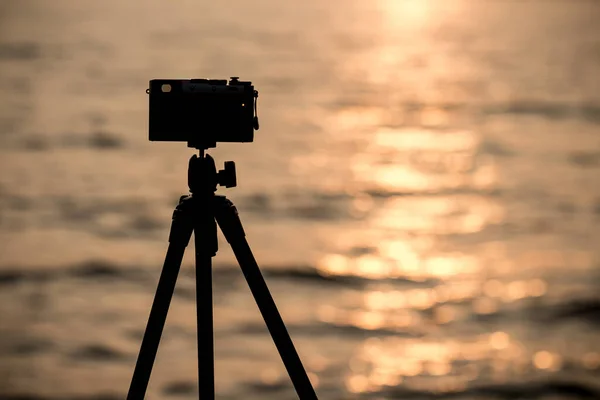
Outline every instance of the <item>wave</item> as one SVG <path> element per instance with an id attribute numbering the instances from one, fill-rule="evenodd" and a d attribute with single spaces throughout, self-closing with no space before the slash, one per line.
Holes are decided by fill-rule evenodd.
<path id="1" fill-rule="evenodd" d="M 78 265 L 60 268 L 41 268 L 37 269 L 10 267 L 3 267 L 0 271 L 0 286 L 8 286 L 18 284 L 27 281 L 48 281 L 69 278 L 94 279 L 137 280 L 147 274 L 147 270 L 142 268 L 131 268 L 99 261 L 90 261 Z"/>
<path id="2" fill-rule="evenodd" d="M 305 268 L 265 268 L 264 275 L 270 278 L 297 281 L 303 281 L 321 284 L 340 286 L 348 286 L 357 287 L 362 286 L 370 280 L 361 277 L 346 275 L 324 275 L 314 268 L 307 267 Z"/>
<path id="3" fill-rule="evenodd" d="M 13 43 L 0 43 L 0 60 L 22 61 L 26 61 L 35 60 L 41 57 L 41 48 L 39 44 L 32 42 L 15 42 Z"/>
<path id="4" fill-rule="evenodd" d="M 509 101 L 476 104 L 465 102 L 431 102 L 405 101 L 397 107 L 409 113 L 418 113 L 427 109 L 439 109 L 451 114 L 457 114 L 477 112 L 486 115 L 502 115 L 535 116 L 554 120 L 570 118 L 581 119 L 594 124 L 600 123 L 600 104 L 592 101 L 584 102 L 552 101 L 526 98 Z M 331 107 L 331 111 L 356 108 L 366 106 L 364 100 L 356 101 L 345 99 L 336 103 Z"/>
<path id="5" fill-rule="evenodd" d="M 40 268 L 36 269 L 5 266 L 0 268 L 0 287 L 14 285 L 26 281 L 44 281 L 71 278 L 89 280 L 154 281 L 160 267 L 151 268 L 118 264 L 97 260 L 90 260 L 79 264 L 55 268 Z M 309 266 L 277 265 L 260 266 L 261 273 L 271 280 L 286 280 L 336 286 L 355 287 L 361 287 L 373 282 L 382 282 L 413 286 L 433 286 L 438 280 L 415 281 L 407 278 L 390 278 L 376 279 L 350 275 L 327 275 L 322 273 L 314 267 Z M 217 284 L 221 281 L 228 282 L 237 277 L 242 278 L 242 274 L 239 266 L 235 264 L 216 264 L 213 269 L 213 278 Z M 195 269 L 182 267 L 179 277 L 193 278 Z"/>
<path id="6" fill-rule="evenodd" d="M 365 396 L 383 396 L 390 399 L 440 399 L 479 396 L 490 399 L 541 398 L 558 395 L 573 399 L 600 399 L 600 390 L 584 383 L 573 381 L 549 381 L 547 382 L 531 382 L 500 384 L 494 384 L 472 387 L 460 392 L 453 391 L 443 392 L 437 392 L 422 390 L 416 390 L 403 386 L 389 388 L 376 392 L 370 392 Z M 163 390 L 164 394 L 178 395 L 196 393 L 194 382 L 182 382 L 169 383 Z M 92 395 L 62 398 L 62 400 L 111 400 L 122 399 L 123 395 L 111 394 L 92 394 Z M 54 400 L 55 398 L 42 395 L 28 394 L 0 395 L 0 400 Z M 276 382 L 272 385 L 264 384 L 251 384 L 251 391 L 269 392 L 281 390 L 286 386 L 283 382 Z"/>
<path id="7" fill-rule="evenodd" d="M 82 361 L 107 362 L 112 362 L 125 360 L 129 359 L 128 355 L 111 347 L 101 344 L 92 344 L 77 349 L 69 354 L 68 357 L 74 360 Z"/>
<path id="8" fill-rule="evenodd" d="M 95 130 L 88 133 L 73 133 L 60 135 L 50 136 L 35 133 L 23 134 L 4 143 L 5 148 L 12 148 L 27 151 L 51 151 L 58 148 L 89 148 L 101 151 L 120 149 L 126 148 L 126 142 L 121 135 L 115 133 L 102 130 Z"/>
<path id="9" fill-rule="evenodd" d="M 10 267 L 0 267 L 0 289 L 14 287 L 27 282 L 45 282 L 71 279 L 89 281 L 100 283 L 131 282 L 142 286 L 149 291 L 155 290 L 161 267 L 147 267 L 117 264 L 101 261 L 91 260 L 80 264 L 55 268 L 41 268 L 37 269 Z M 502 319 L 521 318 L 523 311 L 527 313 L 529 319 L 541 323 L 560 323 L 570 320 L 583 321 L 595 325 L 600 323 L 600 298 L 590 294 L 585 296 L 566 298 L 556 301 L 524 300 L 518 309 L 501 308 L 490 314 L 471 314 L 470 318 L 481 322 Z M 261 271 L 269 284 L 276 284 L 280 281 L 300 284 L 308 288 L 321 287 L 335 289 L 363 289 L 374 283 L 390 284 L 398 289 L 432 288 L 439 284 L 438 280 L 415 281 L 405 278 L 382 278 L 376 279 L 350 275 L 326 275 L 313 266 L 275 265 L 261 266 Z M 243 275 L 238 264 L 216 264 L 213 269 L 213 283 L 220 293 L 224 290 L 235 290 L 236 286 L 231 282 L 243 280 Z M 184 265 L 180 271 L 180 281 L 185 280 L 185 284 L 178 284 L 174 295 L 191 300 L 195 300 L 194 269 Z M 470 303 L 473 299 L 466 299 Z"/>
<path id="10" fill-rule="evenodd" d="M 515 383 L 495 384 L 476 386 L 472 387 L 460 392 L 453 391 L 443 392 L 436 392 L 421 390 L 414 390 L 403 386 L 385 389 L 379 392 L 369 393 L 372 395 L 377 394 L 386 396 L 386 398 L 399 399 L 409 398 L 416 399 L 430 399 L 434 398 L 438 399 L 462 397 L 479 396 L 490 399 L 542 398 L 559 395 L 574 399 L 596 399 L 600 398 L 600 389 L 580 382 L 572 381 L 560 381 L 554 380 L 543 382 L 529 382 Z"/>
<path id="11" fill-rule="evenodd" d="M 331 335 L 338 337 L 340 336 L 364 339 L 374 336 L 383 337 L 390 336 L 397 337 L 416 338 L 423 337 L 422 333 L 408 330 L 390 329 L 384 327 L 380 328 L 367 329 L 355 325 L 324 322 L 314 322 L 316 323 L 297 324 L 287 323 L 285 328 L 293 335 L 299 335 L 311 337 L 323 337 Z M 263 321 L 238 325 L 230 331 L 223 331 L 218 333 L 224 335 L 228 334 L 235 335 L 269 335 L 268 331 Z"/>
<path id="12" fill-rule="evenodd" d="M 516 101 L 491 105 L 483 108 L 484 114 L 501 114 L 524 115 L 540 116 L 545 118 L 554 119 L 559 119 L 571 117 L 581 118 L 593 123 L 600 123 L 600 106 L 594 103 L 574 104 L 543 101 L 529 100 Z"/>
<path id="13" fill-rule="evenodd" d="M 404 191 L 389 189 L 391 190 L 383 189 L 368 189 L 364 193 L 376 199 L 379 198 L 385 199 L 395 197 L 406 197 L 410 196 L 415 197 L 447 196 L 454 195 L 467 195 L 471 194 L 484 195 L 494 197 L 502 195 L 502 189 L 498 188 L 483 189 L 479 188 L 464 187 L 455 189 L 450 188 L 436 189 L 429 191 Z"/>
<path id="14" fill-rule="evenodd" d="M 124 398 L 124 394 L 119 395 L 115 394 L 91 394 L 89 395 L 82 395 L 75 397 L 65 397 L 61 396 L 59 400 L 121 400 Z M 57 400 L 57 397 L 51 397 L 43 395 L 31 394 L 6 394 L 4 395 L 0 394 L 0 400 Z"/>
<path id="15" fill-rule="evenodd" d="M 167 232 L 170 220 L 166 218 L 157 218 L 155 211 L 157 203 L 140 196 L 129 196 L 117 199 L 100 196 L 80 198 L 70 195 L 37 197 L 13 193 L 2 187 L 0 194 L 0 212 L 15 216 L 14 221 L 23 221 L 22 211 L 28 211 L 38 214 L 49 215 L 53 218 L 37 219 L 41 225 L 50 227 L 65 226 L 75 229 L 80 229 L 102 238 L 115 239 L 126 237 L 159 238 Z M 236 204 L 242 215 L 255 215 L 264 220 L 273 220 L 280 222 L 291 220 L 306 222 L 311 221 L 347 221 L 360 220 L 368 217 L 368 213 L 359 215 L 352 211 L 353 196 L 341 191 L 327 194 L 316 191 L 305 191 L 302 195 L 298 195 L 292 190 L 285 190 L 277 194 L 248 193 L 239 197 Z M 436 189 L 429 191 L 403 191 L 391 189 L 370 188 L 363 192 L 375 201 L 398 197 L 434 197 L 464 195 L 476 195 L 495 196 L 501 193 L 498 189 L 486 191 L 474 188 L 446 189 Z M 170 207 L 175 207 L 177 199 L 173 197 L 167 200 Z M 103 218 L 110 215 L 111 224 L 107 224 Z M 0 229 L 7 230 L 9 226 L 0 224 Z M 161 207 L 168 203 L 163 200 L 159 200 Z"/>
<path id="16" fill-rule="evenodd" d="M 576 299 L 556 305 L 552 313 L 551 317 L 556 320 L 573 319 L 583 320 L 600 325 L 600 298 L 585 298 L 583 299 Z"/>
<path id="17" fill-rule="evenodd" d="M 570 163 L 576 166 L 584 168 L 596 167 L 600 165 L 600 151 L 576 151 L 578 152 L 573 152 L 569 154 L 568 158 Z"/>
<path id="18" fill-rule="evenodd" d="M 467 103 L 434 103 L 406 102 L 401 107 L 408 111 L 415 112 L 429 108 L 437 108 L 452 113 L 462 113 L 476 111 L 486 115 L 510 115 L 537 116 L 548 119 L 558 119 L 573 118 L 582 119 L 591 123 L 600 123 L 600 104 L 593 102 L 582 102 L 582 103 L 550 101 L 530 99 L 521 99 L 510 101 L 484 104 L 480 105 L 471 105 Z M 350 107 L 356 105 L 350 104 L 351 105 L 340 104 L 340 108 Z"/>

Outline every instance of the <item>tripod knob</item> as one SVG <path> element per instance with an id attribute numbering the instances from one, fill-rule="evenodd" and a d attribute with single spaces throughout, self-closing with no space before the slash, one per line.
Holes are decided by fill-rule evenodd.
<path id="1" fill-rule="evenodd" d="M 219 171 L 217 179 L 218 179 L 218 184 L 227 188 L 235 187 L 237 184 L 236 172 L 235 167 L 235 163 L 232 161 L 226 161 L 224 164 L 224 169 Z"/>

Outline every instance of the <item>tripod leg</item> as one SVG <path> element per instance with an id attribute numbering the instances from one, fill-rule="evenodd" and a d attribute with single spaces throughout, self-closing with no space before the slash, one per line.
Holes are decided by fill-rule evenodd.
<path id="1" fill-rule="evenodd" d="M 188 214 L 188 208 L 189 197 L 183 196 L 173 215 L 173 220 L 169 240 L 170 242 L 152 306 L 128 393 L 127 400 L 143 400 L 145 395 L 169 308 L 185 249 L 189 242 L 193 228 L 192 218 Z"/>
<path id="2" fill-rule="evenodd" d="M 212 213 L 213 196 L 206 199 L 201 199 L 196 204 L 196 217 L 194 229 L 194 233 L 196 264 L 196 295 L 197 329 L 198 374 L 199 396 L 201 400 L 215 400 L 214 371 L 214 348 L 213 315 L 212 272 L 212 258 L 216 255 L 218 248 L 216 222 Z"/>
<path id="3" fill-rule="evenodd" d="M 278 310 L 245 237 L 244 231 L 235 206 L 223 196 L 215 196 L 215 217 L 225 237 L 231 246 L 249 286 L 255 300 L 284 364 L 300 400 L 316 400 L 317 396 L 310 381 Z"/>

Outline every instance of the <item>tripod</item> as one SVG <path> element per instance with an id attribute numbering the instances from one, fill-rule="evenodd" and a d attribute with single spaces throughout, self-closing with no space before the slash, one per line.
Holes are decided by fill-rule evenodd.
<path id="1" fill-rule="evenodd" d="M 127 400 L 143 400 L 145 395 L 184 253 L 193 232 L 195 241 L 197 333 L 199 399 L 204 400 L 215 400 L 212 284 L 212 258 L 217 254 L 217 222 L 233 251 L 300 400 L 316 400 L 317 397 L 249 246 L 235 206 L 226 197 L 214 195 L 218 185 L 229 187 L 236 187 L 235 164 L 230 161 L 225 163 L 225 169 L 217 172 L 213 158 L 200 149 L 200 156 L 193 155 L 189 161 L 188 184 L 191 194 L 182 196 L 174 212 L 169 239 L 169 245 L 128 393 Z"/>

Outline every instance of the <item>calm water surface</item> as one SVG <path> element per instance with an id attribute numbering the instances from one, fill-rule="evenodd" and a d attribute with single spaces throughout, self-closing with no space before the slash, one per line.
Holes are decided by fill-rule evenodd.
<path id="1" fill-rule="evenodd" d="M 600 4 L 592 1 L 302 1 L 132 1 L 8 0 L 0 9 L 0 398 L 61 399 L 124 398 L 129 382 L 166 248 L 171 213 L 180 195 L 186 193 L 186 161 L 193 152 L 181 143 L 147 142 L 147 81 L 152 78 L 227 77 L 235 75 L 254 82 L 259 92 L 260 129 L 253 144 L 224 144 L 212 152 L 218 162 L 236 160 L 239 187 L 222 191 L 238 206 L 251 245 L 321 399 L 526 398 L 600 398 L 599 290 L 600 286 Z M 215 264 L 216 384 L 220 399 L 294 399 L 294 392 L 230 250 L 223 241 Z M 151 399 L 191 399 L 197 397 L 193 257 L 187 254 L 147 396 Z"/>

